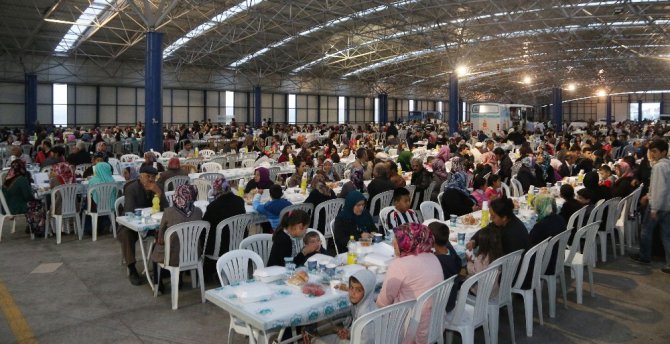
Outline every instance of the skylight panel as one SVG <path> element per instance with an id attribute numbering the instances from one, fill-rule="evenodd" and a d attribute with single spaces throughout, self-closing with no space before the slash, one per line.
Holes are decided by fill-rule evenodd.
<path id="1" fill-rule="evenodd" d="M 97 21 L 115 1 L 111 0 L 94 0 L 84 12 L 79 17 L 66 33 L 55 49 L 55 53 L 66 54 L 73 48 L 85 33 L 89 30 L 93 23 Z"/>

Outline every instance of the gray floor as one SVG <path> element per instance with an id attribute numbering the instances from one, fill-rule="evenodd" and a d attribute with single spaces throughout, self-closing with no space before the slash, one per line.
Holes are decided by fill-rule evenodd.
<path id="1" fill-rule="evenodd" d="M 56 245 L 53 238 L 32 241 L 23 231 L 23 221 L 17 221 L 17 234 L 9 234 L 10 226 L 6 222 L 0 247 L 0 282 L 4 283 L 29 324 L 36 339 L 43 343 L 227 343 L 228 315 L 212 304 L 201 304 L 199 289 L 183 288 L 179 295 L 179 310 L 171 311 L 169 294 L 154 298 L 148 286 L 132 286 L 127 280 L 125 270 L 120 264 L 120 248 L 111 235 L 101 235 L 95 243 L 88 237 L 79 242 L 73 235 L 65 236 L 61 245 Z M 642 267 L 621 256 L 614 260 L 610 255 L 607 263 L 598 265 L 595 276 L 595 297 L 584 295 L 584 305 L 576 305 L 574 288 L 568 287 L 568 309 L 559 301 L 556 319 L 549 319 L 546 290 L 544 294 L 545 324 L 540 327 L 536 312 L 533 338 L 525 337 L 525 321 L 521 299 L 515 299 L 515 323 L 517 343 L 670 343 L 670 275 L 660 272 L 661 262 Z M 0 314 L 0 343 L 17 343 L 4 316 Z M 506 312 L 501 313 L 499 343 L 510 343 L 510 338 Z M 44 263 L 63 263 L 53 273 L 30 273 Z M 480 329 L 476 336 L 477 343 L 484 342 Z M 235 343 L 245 343 L 244 338 L 236 336 Z"/>

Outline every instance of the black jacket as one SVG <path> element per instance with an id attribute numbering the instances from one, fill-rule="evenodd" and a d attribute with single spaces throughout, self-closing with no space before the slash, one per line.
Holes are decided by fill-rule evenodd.
<path id="1" fill-rule="evenodd" d="M 552 214 L 537 222 L 529 234 L 531 246 L 533 246 L 548 238 L 552 237 L 561 233 L 566 230 L 566 222 L 561 215 Z M 554 248 L 549 264 L 545 273 L 549 275 L 553 275 L 555 271 L 555 266 L 558 251 Z"/>
<path id="2" fill-rule="evenodd" d="M 313 204 L 315 209 L 320 204 L 326 201 L 331 200 L 336 198 L 335 194 L 331 189 L 331 195 L 326 196 L 317 190 L 313 189 L 303 203 L 309 203 Z M 325 211 L 321 211 L 319 215 L 319 223 L 312 222 L 312 228 L 316 229 L 325 235 L 326 222 Z M 316 214 L 314 214 L 312 220 L 313 222 L 316 217 Z"/>
<path id="3" fill-rule="evenodd" d="M 473 211 L 472 207 L 475 205 L 475 201 L 470 197 L 459 191 L 455 189 L 447 189 L 443 192 L 441 203 L 445 216 L 451 215 L 455 215 L 459 216 L 471 213 Z"/>
<path id="4" fill-rule="evenodd" d="M 285 266 L 284 258 L 292 257 L 292 240 L 288 234 L 282 230 L 274 234 L 272 239 L 273 243 L 268 261 L 267 266 Z M 305 255 L 300 251 L 293 258 L 293 262 L 298 266 L 304 265 L 308 258 L 317 253 L 317 252 Z M 319 253 L 326 254 L 322 247 Z"/>
<path id="5" fill-rule="evenodd" d="M 221 195 L 209 204 L 203 217 L 203 220 L 210 223 L 210 230 L 205 249 L 206 254 L 212 254 L 214 250 L 216 226 L 222 221 L 236 215 L 246 214 L 246 211 L 243 199 L 231 192 L 228 193 Z M 221 234 L 221 254 L 228 252 L 230 240 L 228 229 L 224 229 Z"/>
<path id="6" fill-rule="evenodd" d="M 369 223 L 362 226 L 362 228 L 357 228 L 356 224 L 352 221 L 340 218 L 336 218 L 333 225 L 333 235 L 335 244 L 339 253 L 348 252 L 347 245 L 351 236 L 354 236 L 355 240 L 358 240 L 363 232 L 373 233 L 377 232 L 377 229 L 372 221 Z M 366 208 L 364 211 L 368 211 Z"/>

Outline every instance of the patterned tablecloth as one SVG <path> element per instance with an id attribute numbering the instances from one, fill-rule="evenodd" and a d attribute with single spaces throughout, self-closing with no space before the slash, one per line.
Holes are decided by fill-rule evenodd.
<path id="1" fill-rule="evenodd" d="M 351 305 L 346 292 L 333 291 L 329 286 L 324 286 L 326 293 L 319 297 L 311 297 L 303 294 L 299 288 L 287 285 L 284 281 L 267 284 L 275 293 L 268 299 L 257 302 L 244 303 L 236 296 L 235 291 L 262 282 L 251 280 L 246 282 L 239 283 L 206 291 L 206 299 L 256 329 L 267 332 L 272 330 L 309 324 L 346 314 L 349 310 Z"/>

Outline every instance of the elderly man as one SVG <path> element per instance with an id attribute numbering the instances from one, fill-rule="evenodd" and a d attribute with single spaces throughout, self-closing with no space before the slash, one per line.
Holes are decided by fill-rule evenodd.
<path id="1" fill-rule="evenodd" d="M 161 211 L 169 205 L 168 201 L 156 181 L 157 170 L 152 166 L 143 166 L 140 170 L 140 178 L 132 181 L 126 184 L 124 192 L 125 196 L 124 211 L 133 212 L 135 209 L 151 207 L 154 194 L 159 197 Z M 134 285 L 141 285 L 141 279 L 135 266 L 136 260 L 135 252 L 136 250 L 136 243 L 139 238 L 138 232 L 132 230 L 125 227 L 121 226 L 119 230 L 117 238 L 121 245 L 122 253 L 128 268 L 130 282 Z"/>
<path id="2" fill-rule="evenodd" d="M 425 169 L 422 158 L 412 158 L 411 163 L 412 170 L 411 185 L 417 186 L 413 197 L 423 197 L 425 190 L 429 187 L 433 180 L 432 173 Z"/>
<path id="3" fill-rule="evenodd" d="M 31 159 L 29 155 L 25 154 L 24 155 L 22 149 L 20 146 L 16 145 L 12 145 L 10 149 L 11 155 L 10 159 L 12 160 L 16 159 L 20 159 L 24 161 L 27 164 L 31 163 Z"/>
<path id="4" fill-rule="evenodd" d="M 70 164 L 75 166 L 77 165 L 90 163 L 91 157 L 89 153 L 86 149 L 86 144 L 83 142 L 78 142 L 73 148 L 72 153 L 68 156 L 67 160 Z"/>
<path id="5" fill-rule="evenodd" d="M 368 190 L 369 196 L 368 202 L 372 200 L 373 197 L 382 192 L 395 189 L 395 185 L 389 178 L 389 171 L 387 165 L 381 162 L 374 165 L 374 177 L 368 186 Z"/>

